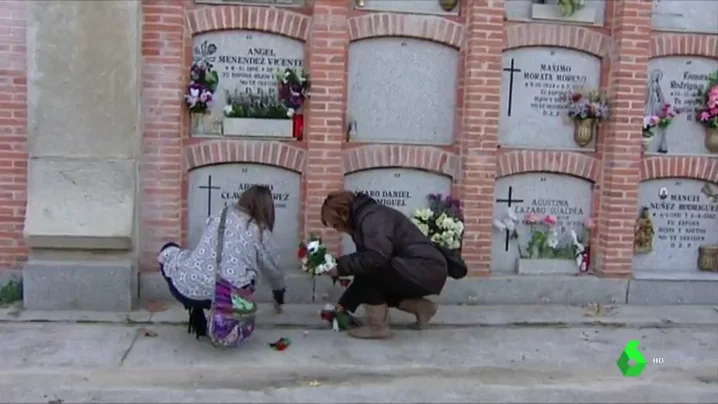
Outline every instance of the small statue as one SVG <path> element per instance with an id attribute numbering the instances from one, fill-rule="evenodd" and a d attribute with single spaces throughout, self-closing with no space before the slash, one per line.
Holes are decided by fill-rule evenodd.
<path id="1" fill-rule="evenodd" d="M 643 207 L 640 212 L 639 216 L 636 221 L 634 229 L 635 233 L 634 248 L 634 252 L 639 253 L 648 253 L 652 252 L 652 242 L 654 234 L 655 234 L 650 216 L 650 212 L 648 207 Z"/>

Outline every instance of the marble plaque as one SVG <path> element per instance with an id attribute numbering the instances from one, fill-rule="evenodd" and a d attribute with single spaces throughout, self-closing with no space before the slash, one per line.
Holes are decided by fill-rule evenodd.
<path id="1" fill-rule="evenodd" d="M 573 140 L 574 124 L 567 116 L 568 96 L 571 91 L 581 89 L 594 90 L 599 88 L 600 78 L 600 59 L 584 52 L 554 47 L 527 47 L 505 51 L 503 55 L 503 72 L 501 88 L 499 135 L 499 143 L 504 146 L 522 148 L 561 149 L 572 149 L 591 150 L 595 149 L 595 139 L 582 149 Z"/>
<path id="2" fill-rule="evenodd" d="M 585 7 L 575 13 L 571 16 L 565 17 L 561 16 L 556 5 L 558 0 L 546 0 L 541 2 L 528 0 L 505 0 L 505 14 L 508 20 L 528 21 L 531 20 L 546 20 L 550 19 L 558 21 L 598 25 L 604 25 L 604 19 L 606 0 L 595 0 L 587 1 Z M 556 9 L 550 12 L 547 6 L 552 6 Z M 536 13 L 539 9 L 542 13 Z"/>
<path id="3" fill-rule="evenodd" d="M 268 185 L 272 190 L 275 203 L 275 224 L 274 235 L 280 248 L 281 262 L 288 269 L 297 268 L 296 249 L 300 241 L 299 236 L 300 174 L 278 167 L 248 163 L 205 166 L 192 170 L 189 175 L 188 228 L 189 247 L 194 247 L 200 239 L 208 216 L 219 214 L 224 206 L 237 202 L 242 192 L 254 184 Z"/>
<path id="4" fill-rule="evenodd" d="M 378 168 L 348 174 L 345 178 L 345 189 L 356 192 L 361 190 L 382 204 L 396 209 L 409 216 L 416 209 L 428 207 L 427 195 L 434 194 L 450 195 L 452 183 L 449 177 L 415 169 L 397 168 Z M 343 242 L 343 253 L 350 253 L 355 251 L 354 243 L 349 236 L 345 236 Z"/>
<path id="5" fill-rule="evenodd" d="M 553 215 L 558 219 L 557 228 L 561 245 L 567 243 L 570 238 L 570 231 L 575 230 L 578 235 L 582 235 L 584 220 L 591 216 L 592 182 L 580 178 L 567 175 L 550 173 L 524 173 L 496 179 L 493 219 L 503 220 L 507 215 L 508 207 L 513 208 L 519 220 L 517 227 L 519 236 L 518 240 L 508 238 L 506 232 L 492 227 L 492 241 L 491 264 L 492 272 L 505 273 L 512 273 L 516 271 L 519 257 L 519 248 L 524 251 L 529 240 L 531 227 L 523 222 L 526 215 L 532 213 L 541 219 L 547 215 Z"/>
<path id="6" fill-rule="evenodd" d="M 672 31 L 704 33 L 714 34 L 718 33 L 718 1 L 708 0 L 653 0 L 652 25 L 653 29 Z"/>
<path id="7" fill-rule="evenodd" d="M 231 94 L 238 93 L 277 96 L 277 73 L 289 68 L 302 72 L 304 60 L 304 46 L 303 42 L 280 35 L 255 31 L 237 30 L 217 31 L 200 34 L 193 38 L 193 60 L 207 60 L 219 74 L 219 81 L 211 107 L 211 115 L 204 117 L 201 131 L 195 122 L 192 126 L 194 135 L 220 135 L 224 108 L 227 103 L 227 91 Z"/>
<path id="8" fill-rule="evenodd" d="M 348 74 L 348 121 L 353 128 L 349 133 L 351 141 L 368 142 L 381 142 L 411 144 L 449 144 L 453 143 L 458 81 L 458 50 L 432 41 L 408 38 L 386 37 L 361 40 L 350 44 Z"/>
<path id="9" fill-rule="evenodd" d="M 460 10 L 460 1 L 457 1 L 453 9 L 447 11 L 442 8 L 439 0 L 426 0 L 418 1 L 396 0 L 363 0 L 363 7 L 358 4 L 357 0 L 351 0 L 355 3 L 354 8 L 358 10 L 397 12 L 405 12 L 415 14 L 428 14 L 451 15 L 458 15 Z"/>
<path id="10" fill-rule="evenodd" d="M 647 88 L 645 102 L 645 115 L 656 115 L 665 103 L 671 104 L 679 114 L 667 129 L 654 129 L 655 137 L 649 145 L 647 151 L 670 154 L 707 154 L 711 153 L 704 147 L 704 127 L 696 121 L 695 116 L 699 106 L 698 100 L 700 92 L 704 89 L 708 81 L 708 75 L 718 70 L 718 61 L 705 58 L 674 56 L 651 59 L 648 65 Z"/>
<path id="11" fill-rule="evenodd" d="M 235 5 L 256 6 L 288 6 L 301 7 L 306 6 L 306 0 L 193 0 L 199 4 L 231 4 Z"/>
<path id="12" fill-rule="evenodd" d="M 639 203 L 637 215 L 641 208 L 646 207 L 653 226 L 653 233 L 650 244 L 652 252 L 634 253 L 633 266 L 635 271 L 660 273 L 665 274 L 693 274 L 699 272 L 697 265 L 698 247 L 702 245 L 718 244 L 718 204 L 707 196 L 718 192 L 718 186 L 709 183 L 704 193 L 707 182 L 698 180 L 678 178 L 647 180 L 639 185 Z"/>

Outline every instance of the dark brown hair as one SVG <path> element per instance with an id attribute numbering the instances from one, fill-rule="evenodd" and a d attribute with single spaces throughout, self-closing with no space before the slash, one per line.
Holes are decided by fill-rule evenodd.
<path id="1" fill-rule="evenodd" d="M 258 225 L 261 230 L 267 229 L 273 231 L 275 220 L 275 211 L 273 199 L 271 191 L 269 187 L 264 185 L 253 185 L 242 193 L 237 204 L 239 208 L 250 216 L 250 224 L 252 220 Z"/>
<path id="2" fill-rule="evenodd" d="M 351 207 L 356 197 L 355 193 L 348 191 L 335 191 L 328 194 L 323 204 L 321 210 L 321 220 L 323 225 L 328 227 L 330 222 L 335 225 L 338 225 L 345 228 L 350 228 L 351 226 L 350 219 Z"/>

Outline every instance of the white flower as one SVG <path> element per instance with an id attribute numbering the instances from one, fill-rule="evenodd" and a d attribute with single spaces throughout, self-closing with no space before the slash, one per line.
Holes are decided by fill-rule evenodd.
<path id="1" fill-rule="evenodd" d="M 333 304 L 327 303 L 326 305 L 325 303 L 324 310 L 327 311 L 333 311 L 335 310 L 335 306 Z"/>
<path id="2" fill-rule="evenodd" d="M 315 274 L 321 274 L 327 271 L 326 265 L 325 264 L 321 264 L 315 267 Z"/>
<path id="3" fill-rule="evenodd" d="M 335 261 L 334 257 L 330 254 L 325 254 L 324 259 L 325 263 L 326 263 L 330 264 L 335 262 Z"/>
<path id="4" fill-rule="evenodd" d="M 320 242 L 316 240 L 314 241 L 312 241 L 307 244 L 307 248 L 308 252 L 310 255 L 315 253 L 320 247 Z"/>
<path id="5" fill-rule="evenodd" d="M 189 92 L 190 96 L 190 97 L 194 98 L 198 98 L 200 95 L 200 90 L 195 88 L 191 88 Z"/>
<path id="6" fill-rule="evenodd" d="M 440 244 L 442 240 L 441 239 L 441 235 L 439 234 L 435 234 L 430 237 L 431 241 L 435 243 Z"/>
<path id="7" fill-rule="evenodd" d="M 459 236 L 463 234 L 465 228 L 463 222 L 457 220 L 455 226 L 455 230 Z"/>
<path id="8" fill-rule="evenodd" d="M 556 230 L 552 229 L 549 233 L 548 235 L 547 244 L 550 248 L 554 249 L 558 246 L 559 242 Z"/>
<path id="9" fill-rule="evenodd" d="M 516 225 L 514 221 L 512 220 L 508 220 L 508 219 L 504 221 L 505 226 L 508 231 L 513 232 L 515 229 Z"/>
<path id="10" fill-rule="evenodd" d="M 288 108 L 287 111 L 287 116 L 291 118 L 292 117 L 295 115 L 295 110 L 292 108 Z"/>
<path id="11" fill-rule="evenodd" d="M 515 223 L 516 222 L 518 222 L 518 218 L 513 207 L 509 207 L 507 210 L 507 215 L 510 220 Z"/>
<path id="12" fill-rule="evenodd" d="M 228 115 L 232 113 L 233 112 L 233 108 L 231 104 L 227 105 L 223 108 L 225 114 Z"/>
<path id="13" fill-rule="evenodd" d="M 306 266 L 308 263 L 308 258 L 306 257 L 302 258 L 301 261 L 302 265 Z"/>
<path id="14" fill-rule="evenodd" d="M 428 208 L 424 208 L 426 209 L 418 209 L 414 211 L 413 216 L 419 219 L 419 220 L 426 221 L 430 219 L 434 214 L 432 210 Z"/>
<path id="15" fill-rule="evenodd" d="M 507 230 L 507 228 L 504 222 L 497 219 L 494 219 L 493 223 L 495 228 L 499 230 L 499 231 L 503 231 Z"/>

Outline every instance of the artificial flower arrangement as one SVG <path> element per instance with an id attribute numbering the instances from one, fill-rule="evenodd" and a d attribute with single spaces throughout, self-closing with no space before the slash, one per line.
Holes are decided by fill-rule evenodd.
<path id="1" fill-rule="evenodd" d="M 271 119 L 289 119 L 287 112 L 287 108 L 274 97 L 267 95 L 257 95 L 243 94 L 236 91 L 233 95 L 228 92 L 226 94 L 228 104 L 222 109 L 226 118 L 248 118 Z"/>
<path id="2" fill-rule="evenodd" d="M 702 92 L 701 97 L 699 101 L 700 105 L 700 109 L 697 113 L 697 120 L 708 129 L 718 130 L 718 71 L 717 71 L 709 75 L 709 81 L 707 85 L 706 90 Z"/>
<path id="3" fill-rule="evenodd" d="M 431 194 L 426 197 L 429 201 L 429 207 L 424 209 L 418 209 L 413 212 L 411 220 L 420 230 L 424 234 L 433 242 L 449 249 L 454 250 L 460 249 L 464 230 L 463 215 L 460 201 L 449 196 L 443 199 L 441 194 Z"/>
<path id="4" fill-rule="evenodd" d="M 297 255 L 300 260 L 302 266 L 302 270 L 312 276 L 321 275 L 335 268 L 337 264 L 335 259 L 331 254 L 327 253 L 327 248 L 323 243 L 321 238 L 311 234 L 307 243 L 300 243 Z"/>
<path id="5" fill-rule="evenodd" d="M 643 123 L 642 135 L 644 146 L 647 146 L 654 137 L 653 129 L 657 127 L 663 129 L 664 129 L 671 125 L 677 113 L 670 104 L 665 103 L 661 108 L 658 115 L 654 115 L 644 116 Z"/>
<path id="6" fill-rule="evenodd" d="M 352 321 L 351 317 L 344 311 L 340 308 L 334 305 L 327 303 L 324 308 L 320 313 L 320 317 L 331 324 L 332 329 L 336 332 L 347 330 L 350 326 Z"/>
<path id="7" fill-rule="evenodd" d="M 212 65 L 204 61 L 200 61 L 193 64 L 190 69 L 190 81 L 187 92 L 185 95 L 185 100 L 191 113 L 207 113 L 211 105 L 213 98 L 213 94 L 217 87 L 218 81 L 218 75 L 216 71 L 212 70 Z"/>
<path id="8" fill-rule="evenodd" d="M 596 91 L 580 92 L 574 92 L 569 95 L 568 117 L 575 123 L 574 139 L 579 146 L 583 147 L 589 144 L 594 137 L 595 132 L 601 121 L 607 119 L 609 111 L 608 104 L 605 96 Z"/>
<path id="9" fill-rule="evenodd" d="M 278 75 L 279 93 L 279 99 L 286 108 L 286 113 L 288 117 L 292 117 L 303 107 L 304 103 L 309 97 L 310 82 L 308 74 L 304 72 L 298 73 L 292 69 L 288 68 Z"/>
<path id="10" fill-rule="evenodd" d="M 558 0 L 557 4 L 560 12 L 564 16 L 570 16 L 584 7 L 586 0 Z"/>
<path id="11" fill-rule="evenodd" d="M 590 232 L 594 225 L 593 220 L 588 218 L 583 222 L 584 233 L 580 238 L 574 229 L 570 231 L 571 238 L 569 242 L 560 242 L 557 228 L 558 219 L 553 215 L 540 216 L 533 213 L 527 213 L 522 222 L 530 227 L 528 242 L 525 251 L 518 245 L 519 256 L 524 259 L 574 259 L 581 272 L 587 271 L 589 260 L 589 248 Z M 508 208 L 507 214 L 501 219 L 494 219 L 494 227 L 501 231 L 508 231 L 510 240 L 519 238 L 517 226 L 520 221 L 513 208 Z"/>
<path id="12" fill-rule="evenodd" d="M 608 118 L 609 109 L 607 101 L 605 96 L 597 91 L 593 90 L 586 92 L 578 91 L 570 94 L 569 101 L 568 116 L 575 121 L 592 120 L 599 122 Z"/>

